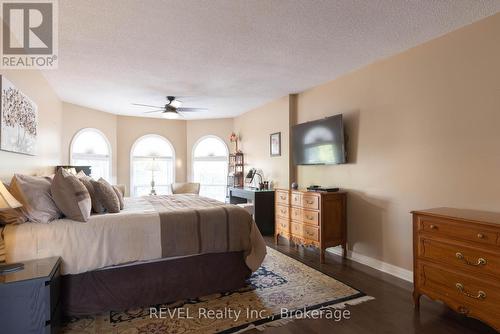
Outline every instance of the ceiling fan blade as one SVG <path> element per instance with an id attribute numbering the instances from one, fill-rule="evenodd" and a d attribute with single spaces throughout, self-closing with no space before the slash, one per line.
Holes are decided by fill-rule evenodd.
<path id="1" fill-rule="evenodd" d="M 180 107 L 182 108 L 177 108 L 177 111 L 182 112 L 199 112 L 208 111 L 208 109 L 206 108 L 186 108 Z"/>
<path id="2" fill-rule="evenodd" d="M 155 110 L 143 112 L 143 113 L 148 114 L 146 113 L 151 113 L 164 112 L 165 110 L 166 109 L 162 109 L 158 110 Z"/>
<path id="3" fill-rule="evenodd" d="M 139 106 L 149 107 L 158 108 L 162 108 L 165 106 L 156 106 L 150 105 L 140 104 L 132 103 L 132 105 Z"/>

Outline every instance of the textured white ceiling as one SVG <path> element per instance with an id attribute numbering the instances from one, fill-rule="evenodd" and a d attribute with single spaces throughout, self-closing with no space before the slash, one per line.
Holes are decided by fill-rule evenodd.
<path id="1" fill-rule="evenodd" d="M 140 116 L 145 109 L 134 106 L 130 103 L 164 104 L 166 95 L 186 96 L 183 100 L 186 107 L 208 107 L 210 112 L 191 115 L 187 118 L 210 118 L 234 116 L 290 93 L 295 93 L 334 79 L 340 75 L 381 58 L 392 55 L 500 11 L 500 0 L 326 0 L 174 0 L 170 1 L 98 0 L 61 0 L 59 8 L 59 70 L 45 70 L 45 75 L 60 97 L 65 101 L 113 113 Z"/>

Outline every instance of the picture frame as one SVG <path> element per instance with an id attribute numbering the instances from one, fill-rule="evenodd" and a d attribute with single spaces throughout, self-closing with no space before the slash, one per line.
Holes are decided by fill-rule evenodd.
<path id="1" fill-rule="evenodd" d="M 34 156 L 36 155 L 38 128 L 38 107 L 32 100 L 3 75 L 0 75 L 0 150 L 16 153 Z"/>
<path id="2" fill-rule="evenodd" d="M 273 157 L 281 156 L 281 132 L 277 132 L 270 135 L 270 156 Z"/>

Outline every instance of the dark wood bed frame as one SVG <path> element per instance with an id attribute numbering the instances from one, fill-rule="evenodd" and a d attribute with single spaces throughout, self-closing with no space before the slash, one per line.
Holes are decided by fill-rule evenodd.
<path id="1" fill-rule="evenodd" d="M 232 252 L 228 253 L 206 254 L 174 259 L 167 259 L 93 271 L 74 275 L 62 275 L 62 288 L 61 295 L 63 313 L 67 315 L 87 315 L 101 313 L 112 310 L 117 311 L 140 307 L 146 307 L 233 290 L 243 287 L 251 273 L 244 261 L 243 252 Z"/>

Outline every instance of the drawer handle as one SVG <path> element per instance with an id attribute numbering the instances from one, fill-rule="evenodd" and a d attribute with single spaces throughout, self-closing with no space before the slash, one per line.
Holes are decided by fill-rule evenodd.
<path id="1" fill-rule="evenodd" d="M 460 260 L 462 260 L 468 265 L 475 266 L 479 266 L 484 265 L 487 263 L 486 259 L 482 258 L 478 258 L 477 262 L 475 263 L 471 262 L 467 259 L 465 257 L 461 252 L 457 252 L 456 254 L 456 258 Z"/>
<path id="2" fill-rule="evenodd" d="M 287 211 L 283 209 L 280 209 L 280 211 L 282 214 L 286 214 Z"/>
<path id="3" fill-rule="evenodd" d="M 464 285 L 461 283 L 456 283 L 456 286 L 457 290 L 466 296 L 470 298 L 476 299 L 483 300 L 486 298 L 486 293 L 483 291 L 479 290 L 476 296 L 473 295 L 466 291 L 465 290 Z"/>
<path id="4" fill-rule="evenodd" d="M 469 311 L 467 307 L 463 306 L 459 306 L 457 310 L 459 313 L 465 315 L 469 313 Z"/>
<path id="5" fill-rule="evenodd" d="M 485 234 L 479 233 L 477 234 L 477 238 L 482 239 L 484 239 L 485 236 L 483 235 Z"/>
<path id="6" fill-rule="evenodd" d="M 306 203 L 310 205 L 314 204 L 314 201 L 312 200 L 306 200 Z"/>
<path id="7" fill-rule="evenodd" d="M 305 217 L 309 220 L 313 220 L 314 218 L 314 216 L 308 215 Z"/>
<path id="8" fill-rule="evenodd" d="M 294 215 L 297 216 L 300 214 L 298 211 L 294 211 Z"/>
<path id="9" fill-rule="evenodd" d="M 286 196 L 280 195 L 280 197 L 282 200 L 286 200 Z"/>
<path id="10" fill-rule="evenodd" d="M 307 231 L 306 230 L 306 234 L 309 236 L 314 236 L 314 233 Z"/>
<path id="11" fill-rule="evenodd" d="M 287 225 L 285 224 L 281 224 L 282 229 L 283 228 L 286 228 Z"/>
<path id="12" fill-rule="evenodd" d="M 436 230 L 437 228 L 437 226 L 433 224 L 432 223 L 429 227 L 431 228 L 429 229 L 433 229 Z"/>

